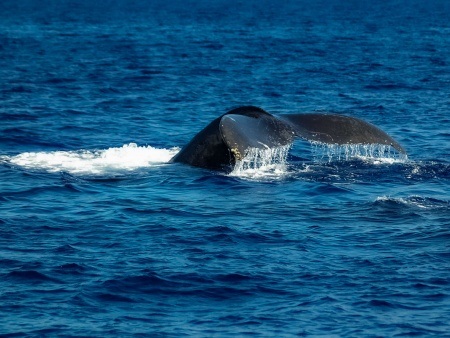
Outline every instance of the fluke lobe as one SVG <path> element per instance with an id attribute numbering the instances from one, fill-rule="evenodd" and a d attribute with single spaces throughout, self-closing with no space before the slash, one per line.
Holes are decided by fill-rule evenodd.
<path id="1" fill-rule="evenodd" d="M 176 155 L 172 158 L 170 162 L 178 162 L 209 169 L 229 171 L 238 160 L 242 159 L 250 148 L 258 148 L 262 149 L 283 146 L 292 143 L 296 137 L 311 141 L 315 141 L 330 144 L 374 144 L 389 145 L 402 153 L 406 153 L 402 146 L 382 130 L 369 123 L 357 118 L 333 114 L 292 114 L 276 117 L 257 107 L 251 106 L 245 106 L 234 109 L 215 119 L 201 131 Z"/>

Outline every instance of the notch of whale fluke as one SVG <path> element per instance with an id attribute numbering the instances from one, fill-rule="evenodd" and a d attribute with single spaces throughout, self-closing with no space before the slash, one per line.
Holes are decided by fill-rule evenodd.
<path id="1" fill-rule="evenodd" d="M 263 149 L 272 148 L 288 145 L 292 143 L 296 136 L 307 140 L 331 144 L 378 144 L 391 146 L 402 153 L 406 153 L 402 146 L 382 130 L 369 123 L 359 119 L 346 116 L 330 114 L 302 114 L 284 115 L 278 118 L 257 107 L 251 106 L 245 106 L 230 111 L 214 120 L 194 137 L 179 153 L 172 158 L 170 162 L 179 162 L 210 169 L 231 171 L 236 162 L 242 159 L 251 148 Z"/>

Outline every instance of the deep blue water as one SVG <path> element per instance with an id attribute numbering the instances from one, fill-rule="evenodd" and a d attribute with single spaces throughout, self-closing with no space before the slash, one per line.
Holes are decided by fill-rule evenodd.
<path id="1" fill-rule="evenodd" d="M 346 337 L 407 336 L 450 336 L 450 3 L 446 1 L 385 1 L 369 4 L 353 1 L 286 1 L 150 1 L 0 1 L 0 336 L 173 336 L 339 336 Z M 300 141 L 294 144 L 286 163 L 273 172 L 253 171 L 231 175 L 166 162 L 211 120 L 230 109 L 250 103 L 275 114 L 323 111 L 362 118 L 378 126 L 398 140 L 408 152 L 408 159 L 334 156 L 331 148 L 323 148 Z"/>

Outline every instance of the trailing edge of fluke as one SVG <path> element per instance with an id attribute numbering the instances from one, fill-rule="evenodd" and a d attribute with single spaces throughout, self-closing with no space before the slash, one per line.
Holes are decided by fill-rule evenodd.
<path id="1" fill-rule="evenodd" d="M 402 153 L 406 153 L 402 146 L 386 133 L 370 123 L 357 118 L 333 114 L 292 114 L 276 117 L 257 107 L 251 106 L 245 106 L 234 109 L 215 119 L 199 133 L 171 159 L 171 162 L 178 162 L 200 167 L 217 170 L 230 170 L 237 160 L 242 159 L 249 148 L 272 148 L 291 144 L 297 137 L 307 140 L 330 144 L 373 144 L 388 145 Z"/>

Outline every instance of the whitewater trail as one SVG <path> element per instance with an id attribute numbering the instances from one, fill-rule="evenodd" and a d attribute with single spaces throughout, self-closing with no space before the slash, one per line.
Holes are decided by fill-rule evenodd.
<path id="1" fill-rule="evenodd" d="M 86 175 L 102 175 L 114 172 L 123 172 L 165 164 L 179 151 L 180 148 L 160 149 L 149 146 L 138 146 L 135 142 L 118 147 L 114 147 L 102 150 L 52 151 L 54 152 L 27 152 L 12 156 L 1 156 L 0 160 L 26 169 L 37 170 L 43 170 L 49 172 L 67 172 L 71 174 Z"/>

